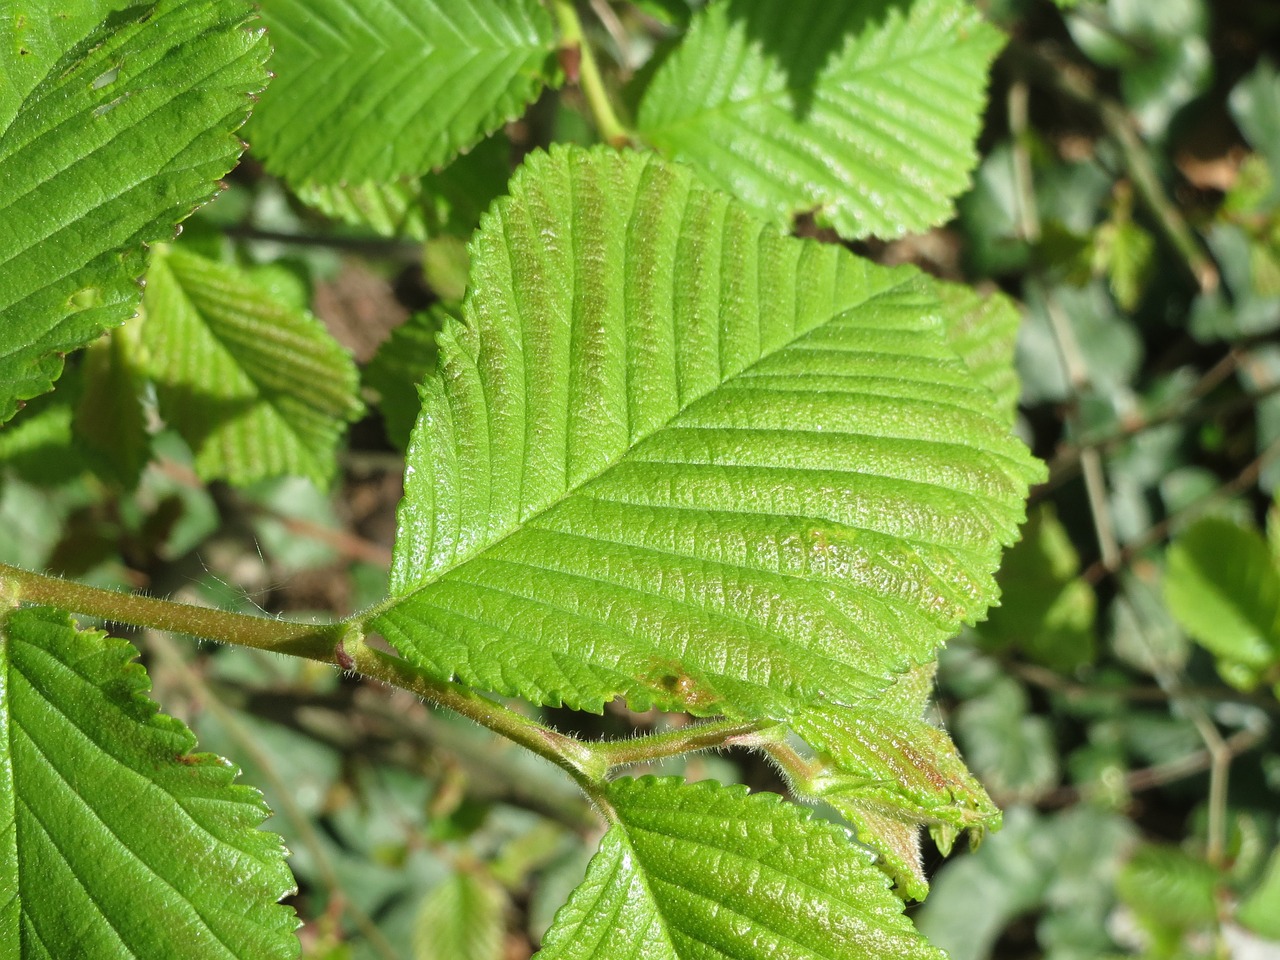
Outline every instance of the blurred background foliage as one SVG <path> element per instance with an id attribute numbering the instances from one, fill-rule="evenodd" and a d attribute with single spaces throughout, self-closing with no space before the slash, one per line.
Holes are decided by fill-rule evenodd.
<path id="1" fill-rule="evenodd" d="M 947 862 L 930 847 L 933 893 L 911 914 L 953 958 L 1280 957 L 1280 510 L 1273 505 L 1280 469 L 1280 5 L 1272 0 L 987 0 L 982 7 L 1012 38 L 996 65 L 979 169 L 953 223 L 920 237 L 855 245 L 864 255 L 1009 293 L 1024 306 L 1017 359 L 1022 385 L 1019 430 L 1052 471 L 1033 495 L 1023 539 L 1005 561 L 1003 606 L 943 652 L 936 711 L 1007 816 L 1003 831 Z M 154 398 L 133 388 L 145 353 L 127 325 L 77 358 L 56 392 L 32 402 L 0 436 L 0 560 L 84 579 L 242 609 L 344 615 L 382 598 L 416 382 L 434 361 L 433 332 L 460 301 L 467 277 L 465 239 L 524 151 L 554 141 L 591 141 L 577 90 L 546 93 L 527 116 L 441 172 L 387 189 L 292 192 L 247 160 L 218 201 L 189 221 L 179 246 L 240 268 L 280 299 L 311 308 L 360 361 L 368 413 L 353 427 L 331 486 L 294 477 L 234 486 L 201 474 L 183 437 L 157 422 Z M 239 758 L 276 813 L 271 823 L 293 850 L 307 958 L 528 958 L 556 907 L 581 876 L 599 826 L 568 781 L 537 758 L 398 692 L 372 688 L 307 663 L 138 635 L 161 701 L 195 728 L 204 748 Z M 622 102 L 634 101 L 653 58 L 698 5 L 684 0 L 590 1 L 589 31 Z M 675 760 L 663 770 L 781 790 L 773 770 L 741 754 Z M 680 717 L 612 711 L 597 719 L 549 710 L 545 720 L 588 737 L 681 724 Z"/>

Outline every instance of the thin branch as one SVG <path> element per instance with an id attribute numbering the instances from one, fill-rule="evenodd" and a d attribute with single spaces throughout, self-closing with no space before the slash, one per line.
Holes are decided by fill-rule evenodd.
<path id="1" fill-rule="evenodd" d="M 1256 484 L 1262 472 L 1270 462 L 1280 456 L 1280 440 L 1272 442 L 1260 455 L 1243 468 L 1236 477 L 1152 526 L 1145 533 L 1123 548 L 1117 567 L 1109 567 L 1101 561 L 1094 562 L 1083 572 L 1082 577 L 1086 582 L 1096 585 L 1107 576 L 1125 567 L 1138 555 L 1168 538 L 1173 528 L 1200 513 L 1212 504 L 1243 492 Z"/>
<path id="2" fill-rule="evenodd" d="M 1169 244 L 1179 255 L 1181 264 L 1201 291 L 1207 293 L 1217 289 L 1220 279 L 1217 267 L 1161 184 L 1154 160 L 1138 132 L 1130 114 L 1123 105 L 1099 92 L 1085 71 L 1065 59 L 1015 39 L 1006 50 L 1006 56 L 1020 74 L 1062 95 L 1096 114 L 1103 128 L 1119 147 L 1124 165 L 1139 197 Z"/>
<path id="3" fill-rule="evenodd" d="M 587 41 L 573 0 L 554 0 L 553 7 L 559 25 L 562 50 L 575 59 L 575 70 L 566 72 L 577 73 L 577 82 L 587 102 L 601 139 L 614 146 L 622 146 L 631 141 L 632 135 L 617 115 L 597 63 L 592 47 Z"/>
<path id="4" fill-rule="evenodd" d="M 337 662 L 334 651 L 348 628 L 343 624 L 316 625 L 248 615 L 96 587 L 0 564 L 0 591 L 12 601 L 53 605 L 111 622 L 151 628 L 236 645 L 277 652 L 333 664 Z"/>
<path id="5" fill-rule="evenodd" d="M 1208 749 L 1202 749 L 1174 760 L 1131 771 L 1124 777 L 1124 785 L 1128 793 L 1133 794 L 1156 788 L 1185 779 L 1210 769 L 1213 765 L 1213 757 Z M 1263 741 L 1267 733 L 1266 729 L 1241 729 L 1224 739 L 1223 744 L 1229 761 L 1247 752 Z M 1041 796 L 1036 805 L 1045 808 L 1054 808 L 1068 806 L 1084 799 L 1088 789 L 1077 786 L 1065 786 Z"/>
<path id="6" fill-rule="evenodd" d="M 1075 681 L 1051 669 L 1034 664 L 1005 659 L 1002 665 L 1021 679 L 1040 688 L 1072 698 L 1089 698 L 1106 697 L 1141 703 L 1168 703 L 1170 699 L 1168 692 L 1158 685 L 1131 685 L 1112 687 L 1092 685 Z M 1219 703 L 1244 703 L 1275 714 L 1280 712 L 1280 701 L 1265 693 L 1250 693 L 1223 686 L 1183 686 L 1184 695 Z"/>
<path id="7" fill-rule="evenodd" d="M 1088 500 L 1103 564 L 1106 569 L 1113 571 L 1118 568 L 1121 556 L 1108 496 L 1105 475 L 1100 454 L 1095 448 L 1085 448 L 1081 453 L 1080 462 L 1084 477 Z M 1068 413 L 1068 421 L 1078 430 L 1080 419 L 1079 408 L 1081 396 L 1089 387 L 1090 379 L 1086 363 L 1071 322 L 1049 290 L 1045 289 L 1043 296 L 1052 331 L 1067 373 L 1072 400 Z"/>

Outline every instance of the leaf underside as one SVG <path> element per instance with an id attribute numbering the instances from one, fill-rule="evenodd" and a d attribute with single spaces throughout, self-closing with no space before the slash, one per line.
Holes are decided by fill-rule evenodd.
<path id="1" fill-rule="evenodd" d="M 148 274 L 142 334 L 162 416 L 184 436 L 195 452 L 195 466 L 202 479 L 223 478 L 242 484 L 277 475 L 305 475 L 325 484 L 335 468 L 335 448 L 346 421 L 356 417 L 362 408 L 357 396 L 358 373 L 351 358 L 316 318 L 276 298 L 237 269 L 176 248 L 156 253 Z"/>
<path id="2" fill-rule="evenodd" d="M 797 703 L 850 703 L 875 694 L 907 666 L 931 659 L 938 644 L 995 600 L 992 572 L 1022 517 L 1022 499 L 1039 468 L 1009 432 L 994 400 L 949 348 L 930 284 L 912 270 L 878 268 L 834 246 L 787 238 L 729 198 L 700 186 L 690 172 L 649 155 L 574 148 L 531 156 L 472 241 L 472 284 L 461 323 L 448 323 L 440 336 L 439 369 L 423 386 L 424 407 L 410 447 L 389 602 L 369 623 L 411 660 L 432 674 L 541 703 L 598 711 L 615 696 L 633 706 L 736 716 L 788 716 Z"/>
<path id="3" fill-rule="evenodd" d="M 851 845 L 836 826 L 811 818 L 809 812 L 770 793 L 748 795 L 744 787 L 725 787 L 711 780 L 688 785 L 673 779 L 621 779 L 610 784 L 606 795 L 614 820 L 590 865 L 585 880 L 559 912 L 537 960 L 613 960 L 620 957 L 642 957 L 646 960 L 846 960 L 861 958 L 941 960 L 945 955 L 928 945 L 902 913 L 902 905 L 866 854 Z"/>
<path id="4" fill-rule="evenodd" d="M 147 243 L 171 238 L 176 224 L 215 193 L 218 179 L 234 166 L 243 146 L 233 133 L 248 116 L 251 95 L 266 83 L 267 42 L 261 31 L 244 28 L 252 9 L 239 0 L 210 4 L 163 0 L 132 7 L 88 31 L 81 13 L 53 27 L 61 13 L 27 14 L 30 32 L 40 36 L 37 79 L 24 64 L 17 88 L 27 92 L 14 113 L 8 94 L 0 108 L 0 316 L 0 422 L 11 417 L 22 401 L 49 390 L 62 369 L 61 353 L 82 346 L 136 311 Z M 50 54 L 53 43 L 81 40 L 55 61 Z M 100 13 L 114 4 L 97 4 Z"/>
<path id="5" fill-rule="evenodd" d="M 0 957 L 4 960 L 115 960 L 119 957 L 268 960 L 299 955 L 294 912 L 276 902 L 295 888 L 279 837 L 256 829 L 269 812 L 256 790 L 234 784 L 235 768 L 217 756 L 191 753 L 196 740 L 181 722 L 158 713 L 146 695 L 147 679 L 131 645 L 94 631 L 77 631 L 67 614 L 46 607 L 11 611 L 0 620 Z"/>
<path id="6" fill-rule="evenodd" d="M 712 182 L 777 220 L 810 211 L 846 238 L 898 236 L 944 223 L 953 213 L 952 200 L 966 189 L 977 158 L 974 142 L 981 125 L 989 67 L 1004 40 L 966 0 L 843 0 L 722 0 L 707 6 L 695 19 L 681 45 L 657 71 L 639 104 L 638 133 L 664 155 L 696 165 Z"/>
<path id="7" fill-rule="evenodd" d="M 375 4 L 352 0 L 264 0 L 261 7 L 276 49 L 270 65 L 275 77 L 254 113 L 249 136 L 270 170 L 297 185 L 384 182 L 422 174 L 442 165 L 524 111 L 544 86 L 555 39 L 550 17 L 538 0 L 390 0 Z"/>

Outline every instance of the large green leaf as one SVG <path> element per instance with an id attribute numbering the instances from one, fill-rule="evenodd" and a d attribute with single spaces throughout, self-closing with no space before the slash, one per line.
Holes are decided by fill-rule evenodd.
<path id="1" fill-rule="evenodd" d="M 606 796 L 611 824 L 584 878 L 547 933 L 538 960 L 613 960 L 620 957 L 643 957 L 647 960 L 829 960 L 926 958 L 940 960 L 945 956 L 920 937 L 868 854 L 851 845 L 836 826 L 811 818 L 809 812 L 770 793 L 748 795 L 744 787 L 724 787 L 711 780 L 688 785 L 675 779 L 623 779 L 611 783 Z"/>
<path id="2" fill-rule="evenodd" d="M 422 174 L 447 162 L 519 113 L 537 96 L 547 79 L 555 38 L 549 15 L 536 0 L 266 0 L 261 5 L 276 50 L 270 65 L 276 76 L 255 112 L 250 138 L 270 169 L 298 185 L 382 182 Z"/>
<path id="3" fill-rule="evenodd" d="M 699 14 L 679 48 L 657 71 L 638 108 L 640 136 L 665 154 L 697 165 L 713 182 L 777 219 L 812 210 L 847 239 L 871 235 L 894 237 L 940 224 L 952 215 L 952 199 L 965 190 L 977 158 L 974 145 L 984 108 L 988 66 L 1004 42 L 967 0 L 907 0 L 890 4 L 875 0 L 719 0 Z"/>
<path id="4" fill-rule="evenodd" d="M 220 477 L 239 484 L 281 474 L 300 474 L 326 483 L 335 468 L 335 447 L 345 423 L 362 410 L 356 395 L 358 376 L 353 361 L 316 318 L 277 298 L 241 270 L 174 247 L 155 254 L 148 275 L 142 336 L 149 355 L 149 372 L 155 381 L 161 414 L 193 446 L 196 469 L 205 480 Z"/>
<path id="5" fill-rule="evenodd" d="M 1040 469 L 1008 431 L 992 397 L 949 348 L 930 286 L 913 269 L 881 269 L 834 246 L 792 239 L 754 219 L 740 203 L 702 187 L 688 171 L 643 154 L 567 149 L 532 156 L 472 241 L 472 285 L 461 322 L 447 323 L 440 335 L 439 370 L 423 386 L 424 406 L 409 453 L 389 601 L 371 624 L 421 668 L 495 692 L 598 711 L 609 699 L 705 714 L 785 716 L 794 704 L 824 698 L 847 703 L 877 692 L 907 665 L 926 661 L 960 623 L 980 617 L 996 596 L 991 574 L 1022 518 L 1027 483 Z"/>
<path id="6" fill-rule="evenodd" d="M 5 15 L 0 40 L 19 40 L 16 56 L 5 50 L 6 63 L 18 59 L 13 90 L 0 80 L 0 327 L 0 421 L 10 418 L 23 400 L 48 390 L 62 369 L 61 354 L 84 344 L 136 311 L 147 243 L 172 237 L 175 225 L 215 192 L 218 179 L 234 165 L 243 145 L 233 134 L 248 115 L 251 95 L 265 85 L 267 45 L 261 31 L 245 28 L 251 7 L 240 0 L 213 4 L 162 0 L 129 8 L 88 29 L 86 15 L 105 15 L 110 3 L 83 4 L 70 17 L 55 2 L 40 11 Z M 33 53 L 21 55 L 28 39 Z"/>
<path id="7" fill-rule="evenodd" d="M 1272 562 L 1269 549 L 1262 536 L 1226 519 L 1212 517 L 1201 520 L 1182 534 L 1169 551 L 1164 591 L 1170 610 L 1191 636 L 1218 657 L 1252 671 L 1262 671 L 1280 660 L 1280 572 Z"/>
<path id="8" fill-rule="evenodd" d="M 5 959 L 183 960 L 266 960 L 299 956 L 293 911 L 276 903 L 294 887 L 279 837 L 255 829 L 269 813 L 256 790 L 234 784 L 235 768 L 217 756 L 191 753 L 195 738 L 178 720 L 159 714 L 145 694 L 148 683 L 133 646 L 95 631 L 78 631 L 67 614 L 48 608 L 25 608 L 0 615 L 0 956 Z"/>

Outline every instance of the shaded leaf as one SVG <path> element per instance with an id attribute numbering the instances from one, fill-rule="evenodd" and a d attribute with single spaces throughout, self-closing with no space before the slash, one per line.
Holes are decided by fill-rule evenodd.
<path id="1" fill-rule="evenodd" d="M 152 261 L 144 303 L 143 341 L 149 353 L 148 370 L 156 384 L 161 414 L 193 446 L 196 471 L 205 479 L 221 477 L 239 485 L 282 474 L 299 474 L 325 484 L 335 469 L 335 448 L 345 423 L 358 415 L 362 407 L 356 396 L 357 374 L 353 361 L 316 318 L 274 297 L 240 270 L 176 248 L 158 252 Z"/>
<path id="2" fill-rule="evenodd" d="M 1171 611 L 1191 637 L 1218 657 L 1253 671 L 1263 671 L 1280 659 L 1280 577 L 1265 540 L 1255 532 L 1223 518 L 1210 517 L 1201 520 L 1185 531 L 1169 550 L 1165 582 L 1165 598 Z"/>
<path id="3" fill-rule="evenodd" d="M 1240 923 L 1261 935 L 1274 940 L 1280 940 L 1280 848 L 1273 852 L 1260 884 L 1240 903 L 1236 916 Z"/>
<path id="4" fill-rule="evenodd" d="M 383 416 L 388 437 L 397 448 L 405 449 L 422 404 L 417 387 L 436 366 L 436 334 L 452 314 L 438 304 L 423 312 L 416 313 L 395 329 L 378 350 L 365 369 L 364 382 L 380 394 L 379 408 Z"/>
<path id="5" fill-rule="evenodd" d="M 414 939 L 414 960 L 502 960 L 504 953 L 504 915 L 507 905 L 507 897 L 501 888 L 490 879 L 466 870 L 458 870 L 433 888 L 424 899 L 418 913 Z"/>
<path id="6" fill-rule="evenodd" d="M 1175 847 L 1147 845 L 1139 849 L 1121 870 L 1116 880 L 1117 895 L 1145 921 L 1164 927 L 1182 928 L 1214 925 L 1217 919 L 1216 890 L 1219 880 L 1218 872 L 1207 863 Z"/>
<path id="7" fill-rule="evenodd" d="M 779 221 L 810 210 L 846 238 L 898 236 L 940 224 L 952 216 L 952 199 L 965 190 L 977 158 L 974 146 L 984 108 L 988 67 L 1004 40 L 963 0 L 920 0 L 891 4 L 860 0 L 832 4 L 817 0 L 720 0 L 698 13 L 679 47 L 657 71 L 640 104 L 637 124 L 640 135 L 665 155 L 694 164 L 713 183 Z"/>
<path id="8" fill-rule="evenodd" d="M 250 128 L 255 150 L 261 152 L 268 169 L 297 184 L 335 185 L 393 181 L 400 177 L 416 176 L 443 165 L 524 110 L 546 83 L 555 39 L 549 14 L 537 0 L 452 0 L 367 2 L 363 0 L 265 0 L 261 7 L 276 49 L 270 67 L 276 76 L 257 108 Z"/>
<path id="9" fill-rule="evenodd" d="M 56 11 L 17 17 L 40 42 L 39 70 L 19 69 L 17 89 L 27 91 L 16 111 L 0 94 L 0 279 L 0 422 L 12 416 L 21 401 L 47 391 L 62 370 L 61 354 L 85 344 L 136 312 L 147 243 L 172 237 L 175 225 L 215 193 L 217 181 L 234 165 L 243 147 L 233 133 L 247 117 L 251 95 L 265 85 L 266 42 L 260 31 L 244 28 L 251 8 L 239 0 L 207 5 L 165 0 L 155 4 L 134 6 L 87 32 L 79 14 L 53 26 L 62 14 Z M 5 32 L 14 32 L 14 18 L 5 17 Z M 109 3 L 87 7 L 105 14 Z"/>
<path id="10" fill-rule="evenodd" d="M 73 429 L 98 473 L 127 489 L 135 487 L 150 455 L 150 439 L 141 394 L 144 388 L 139 363 L 136 325 L 129 324 L 94 342 L 86 351 L 82 367 L 83 386 L 74 412 Z"/>
<path id="11" fill-rule="evenodd" d="M 1058 778 L 1058 760 L 1052 731 L 1045 717 L 1030 713 L 1026 693 L 1020 684 L 1008 677 L 1000 677 L 983 693 L 962 703 L 954 713 L 954 729 L 964 749 L 969 765 L 985 785 L 1000 797 L 1030 798 L 1051 787 Z"/>
<path id="12" fill-rule="evenodd" d="M 634 706 L 775 717 L 821 696 L 848 703 L 877 692 L 907 666 L 926 661 L 960 623 L 980 616 L 995 596 L 990 574 L 1020 521 L 1027 482 L 1040 471 L 946 341 L 930 285 L 913 270 L 877 268 L 835 247 L 787 237 L 755 220 L 736 202 L 701 187 L 688 171 L 643 154 L 568 149 L 532 156 L 472 242 L 472 284 L 461 323 L 448 323 L 439 336 L 440 368 L 424 385 L 424 408 L 410 448 L 389 601 L 369 622 L 406 656 L 431 673 L 506 694 L 597 711 L 618 695 Z"/>
<path id="13" fill-rule="evenodd" d="M 258 960 L 299 956 L 293 911 L 276 903 L 294 888 L 279 837 L 255 829 L 269 813 L 256 790 L 234 784 L 235 768 L 217 756 L 191 753 L 196 740 L 181 722 L 161 714 L 146 696 L 148 681 L 132 646 L 96 631 L 77 631 L 68 615 L 47 607 L 9 611 L 0 620 L 0 941 L 8 958 L 66 957 L 111 960 L 124 956 L 160 960 L 176 957 Z"/>
<path id="14" fill-rule="evenodd" d="M 1048 504 L 1030 517 L 1021 541 L 1011 549 L 998 577 L 1002 596 L 1001 604 L 990 611 L 987 621 L 975 628 L 987 647 L 994 649 L 1016 648 L 1035 661 L 1066 673 L 1093 660 L 1095 643 L 1094 629 L 1097 603 L 1093 588 L 1079 577 L 1079 558 L 1066 531 Z"/>
<path id="15" fill-rule="evenodd" d="M 918 935 L 884 877 L 833 825 L 812 819 L 807 811 L 768 793 L 748 795 L 744 787 L 724 787 L 710 780 L 688 785 L 675 779 L 623 779 L 610 783 L 606 795 L 612 824 L 584 878 L 547 933 L 538 960 L 610 960 L 627 955 L 653 960 L 689 960 L 719 956 L 748 960 L 842 960 L 846 958 L 943 958 Z"/>

